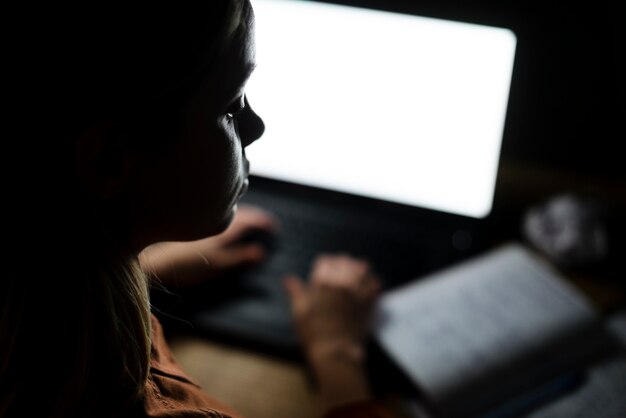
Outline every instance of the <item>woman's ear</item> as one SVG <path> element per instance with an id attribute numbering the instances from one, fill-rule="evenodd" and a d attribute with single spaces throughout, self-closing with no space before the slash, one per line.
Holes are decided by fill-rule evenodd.
<path id="1" fill-rule="evenodd" d="M 128 148 L 124 146 L 124 142 L 120 136 L 121 133 L 112 129 L 110 124 L 103 122 L 99 122 L 83 132 L 76 143 L 75 155 L 77 174 L 80 182 L 87 192 L 94 197 L 104 200 L 112 199 L 125 193 L 129 186 L 131 162 L 131 156 Z"/>

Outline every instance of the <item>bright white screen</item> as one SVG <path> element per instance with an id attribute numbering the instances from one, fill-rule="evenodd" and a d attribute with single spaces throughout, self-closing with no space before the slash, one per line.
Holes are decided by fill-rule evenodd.
<path id="1" fill-rule="evenodd" d="M 512 72 L 516 39 L 514 34 L 507 29 L 299 0 L 257 0 L 253 2 L 257 24 L 257 68 L 248 85 L 247 92 L 251 105 L 267 124 L 264 137 L 247 148 L 252 174 L 479 218 L 488 215 L 491 209 Z"/>

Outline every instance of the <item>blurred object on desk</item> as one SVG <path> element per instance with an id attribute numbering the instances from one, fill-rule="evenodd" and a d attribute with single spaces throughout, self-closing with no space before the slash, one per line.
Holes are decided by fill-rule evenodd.
<path id="1" fill-rule="evenodd" d="M 608 259 L 609 247 L 609 237 L 607 213 L 609 209 L 598 200 L 584 197 L 569 193 L 565 193 L 551 198 L 529 208 L 522 219 L 522 228 L 524 238 L 551 261 L 558 266 L 566 268 L 575 268 L 606 263 Z"/>
<path id="2" fill-rule="evenodd" d="M 620 285 L 626 285 L 624 267 L 621 262 L 626 251 L 626 221 L 623 208 L 608 200 L 580 193 L 560 193 L 531 205 L 522 215 L 521 223 L 522 237 L 560 269 L 572 274 L 580 274 L 608 279 Z"/>

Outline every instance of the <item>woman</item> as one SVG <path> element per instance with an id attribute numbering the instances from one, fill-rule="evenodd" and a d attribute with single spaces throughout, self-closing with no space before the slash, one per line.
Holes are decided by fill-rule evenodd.
<path id="1" fill-rule="evenodd" d="M 17 128 L 4 153 L 12 158 L 8 165 L 6 238 L 10 248 L 3 253 L 7 274 L 2 283 L 2 316 L 0 322 L 0 416 L 80 417 L 121 416 L 189 417 L 238 415 L 204 394 L 184 375 L 169 353 L 157 319 L 150 312 L 147 274 L 167 276 L 163 266 L 178 265 L 196 274 L 200 265 L 187 255 L 200 250 L 218 260 L 228 254 L 219 238 L 204 238 L 224 232 L 236 216 L 238 200 L 247 188 L 248 165 L 244 149 L 263 134 L 263 121 L 253 112 L 243 91 L 255 64 L 253 12 L 247 0 L 218 0 L 201 4 L 146 10 L 136 13 L 126 10 L 54 10 L 12 14 L 16 37 L 22 37 L 7 59 L 18 94 L 11 96 Z M 386 412 L 371 402 L 363 370 L 362 347 L 369 309 L 377 291 L 377 280 L 365 262 L 342 256 L 320 256 L 312 272 L 311 285 L 305 286 L 296 278 L 286 279 L 286 289 L 292 298 L 295 323 L 319 385 L 324 411 L 343 416 L 385 416 Z M 248 210 L 240 215 L 232 228 L 264 228 L 272 224 L 267 216 Z M 226 268 L 262 258 L 257 249 L 246 248 L 238 257 L 217 265 Z M 160 244 L 160 256 L 155 258 L 152 244 L 184 240 L 184 244 Z"/>

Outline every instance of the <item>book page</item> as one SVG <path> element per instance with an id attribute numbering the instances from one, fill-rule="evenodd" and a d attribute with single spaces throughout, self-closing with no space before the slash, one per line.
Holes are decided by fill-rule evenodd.
<path id="1" fill-rule="evenodd" d="M 471 389 L 480 389 L 485 396 L 496 396 L 504 390 L 504 380 L 516 374 L 516 367 L 523 371 L 524 379 L 535 374 L 528 371 L 537 366 L 536 362 L 544 362 L 544 369 L 549 369 L 559 355 L 558 350 L 549 357 L 539 356 L 547 347 L 558 348 L 562 341 L 578 342 L 574 337 L 581 330 L 593 328 L 597 319 L 594 309 L 585 298 L 562 280 L 550 267 L 521 245 L 512 243 L 478 257 L 386 293 L 381 297 L 375 335 L 386 351 L 424 393 L 436 403 L 444 404 L 453 399 L 459 408 L 464 408 L 463 399 L 478 400 Z"/>

